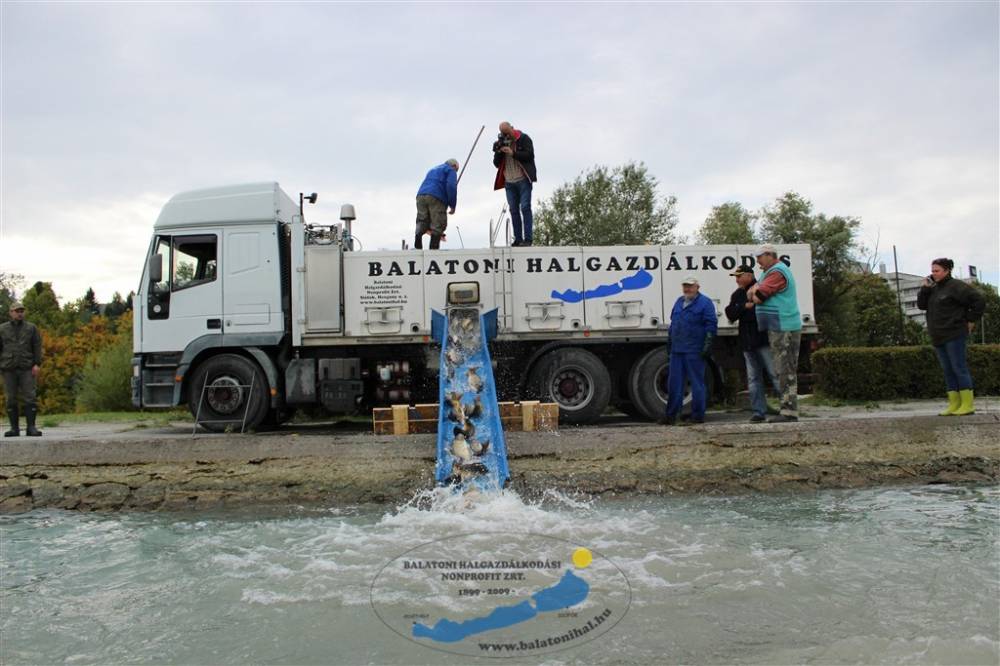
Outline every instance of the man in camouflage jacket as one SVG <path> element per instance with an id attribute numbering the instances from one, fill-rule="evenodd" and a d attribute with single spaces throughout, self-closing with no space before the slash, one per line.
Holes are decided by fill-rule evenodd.
<path id="1" fill-rule="evenodd" d="M 3 375 L 7 414 L 11 425 L 10 430 L 4 433 L 5 437 L 15 437 L 20 435 L 18 400 L 19 393 L 24 403 L 27 427 L 25 432 L 29 436 L 41 436 L 41 432 L 35 427 L 37 413 L 36 398 L 36 379 L 42 359 L 42 349 L 40 333 L 35 325 L 24 320 L 25 308 L 21 302 L 13 302 L 10 311 L 10 321 L 0 325 L 0 371 Z"/>

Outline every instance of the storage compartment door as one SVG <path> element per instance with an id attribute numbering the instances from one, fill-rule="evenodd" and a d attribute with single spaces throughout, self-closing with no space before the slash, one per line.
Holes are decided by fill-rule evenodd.
<path id="1" fill-rule="evenodd" d="M 655 329 L 663 319 L 662 306 L 662 276 L 659 248 L 655 246 L 583 248 L 584 282 L 584 302 L 586 323 L 592 330 Z"/>
<path id="2" fill-rule="evenodd" d="M 582 249 L 578 247 L 556 248 L 513 248 L 509 250 L 514 272 L 512 282 L 513 299 L 512 318 L 514 331 L 522 333 L 583 330 L 585 326 L 584 318 Z"/>

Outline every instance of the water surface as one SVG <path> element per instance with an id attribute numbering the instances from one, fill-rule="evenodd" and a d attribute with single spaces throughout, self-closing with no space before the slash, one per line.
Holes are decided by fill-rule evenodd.
<path id="1" fill-rule="evenodd" d="M 583 500 L 552 493 L 530 504 L 511 492 L 469 506 L 455 499 L 429 492 L 400 507 L 369 506 L 287 512 L 283 515 L 92 514 L 46 511 L 0 518 L 2 591 L 0 659 L 3 663 L 133 663 L 458 664 L 471 660 L 429 649 L 402 638 L 380 622 L 370 605 L 370 585 L 381 567 L 404 552 L 429 541 L 463 533 L 542 534 L 587 545 L 620 566 L 631 586 L 631 606 L 625 618 L 598 641 L 544 656 L 544 664 L 783 663 L 998 663 L 1000 656 L 998 547 L 1000 492 L 996 487 L 925 487 L 823 492 L 811 495 Z"/>

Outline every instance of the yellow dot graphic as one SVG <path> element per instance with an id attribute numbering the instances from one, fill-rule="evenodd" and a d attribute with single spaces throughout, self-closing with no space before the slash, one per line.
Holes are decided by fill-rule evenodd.
<path id="1" fill-rule="evenodd" d="M 592 553 L 586 548 L 581 547 L 575 550 L 572 555 L 572 561 L 576 567 L 582 569 L 588 567 L 591 563 L 593 559 Z"/>

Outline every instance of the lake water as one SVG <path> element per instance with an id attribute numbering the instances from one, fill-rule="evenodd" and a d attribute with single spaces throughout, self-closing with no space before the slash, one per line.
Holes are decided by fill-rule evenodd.
<path id="1" fill-rule="evenodd" d="M 49 511 L 0 518 L 2 591 L 0 662 L 7 664 L 164 662 L 192 664 L 458 664 L 471 663 L 618 664 L 711 663 L 926 663 L 993 664 L 1000 662 L 1000 566 L 998 562 L 1000 491 L 997 487 L 926 486 L 790 495 L 587 500 L 550 493 L 531 503 L 511 493 L 470 502 L 441 492 L 426 492 L 401 507 L 370 506 L 200 515 L 120 513 L 102 515 Z M 423 604 L 425 623 L 469 612 L 458 597 L 477 584 L 444 582 L 439 572 L 420 580 L 385 573 L 403 569 L 402 561 L 445 559 L 458 552 L 473 559 L 522 558 L 533 548 L 540 559 L 576 558 L 581 549 L 594 555 L 592 566 L 574 570 L 616 609 L 596 640 L 573 639 L 543 652 L 472 658 L 457 645 L 432 644 L 389 625 L 401 608 Z M 482 584 L 478 611 L 526 599 L 523 584 Z M 545 635 L 537 616 L 516 630 Z"/>

